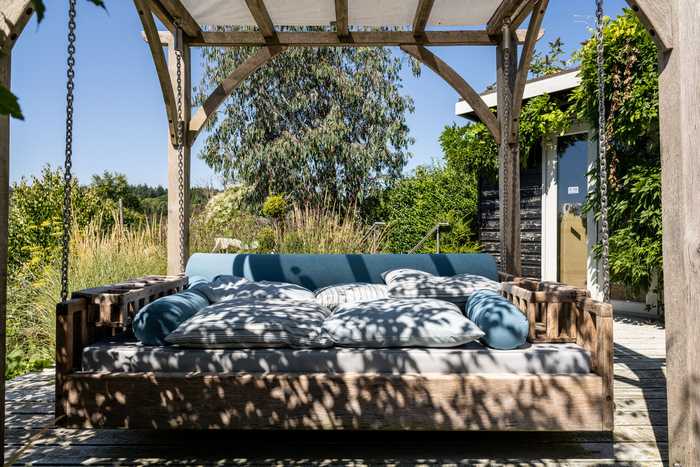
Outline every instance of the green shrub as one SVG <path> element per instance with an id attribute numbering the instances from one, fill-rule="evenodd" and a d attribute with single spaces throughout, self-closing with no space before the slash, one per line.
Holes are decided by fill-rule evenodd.
<path id="1" fill-rule="evenodd" d="M 286 200 L 283 196 L 279 195 L 269 195 L 265 200 L 263 204 L 262 210 L 262 214 L 266 217 L 273 219 L 278 220 L 284 217 L 287 212 L 289 208 Z"/>
<path id="2" fill-rule="evenodd" d="M 474 242 L 472 225 L 476 215 L 476 203 L 477 195 L 475 176 L 464 176 L 449 168 L 435 167 L 419 167 L 413 176 L 403 180 L 387 193 L 382 205 L 382 212 L 389 224 L 387 247 L 391 252 L 409 252 L 437 223 L 450 222 L 451 230 L 441 235 L 441 252 L 457 252 L 472 251 L 477 248 Z M 436 247 L 434 237 L 424 243 L 421 252 L 434 252 Z"/>

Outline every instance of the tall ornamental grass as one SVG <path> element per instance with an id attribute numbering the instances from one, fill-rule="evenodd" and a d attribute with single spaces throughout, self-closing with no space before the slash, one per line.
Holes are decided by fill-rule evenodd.
<path id="1" fill-rule="evenodd" d="M 126 229 L 118 226 L 105 229 L 100 221 L 93 221 L 82 229 L 75 226 L 72 230 L 69 281 L 69 290 L 77 290 L 122 281 L 126 279 L 151 274 L 164 274 L 166 269 L 165 236 L 160 222 L 148 222 L 137 228 Z M 26 265 L 11 274 L 8 283 L 7 335 L 8 352 L 7 361 L 7 376 L 12 377 L 53 364 L 55 341 L 55 308 L 60 298 L 60 261 L 57 257 L 48 260 L 42 265 Z"/>

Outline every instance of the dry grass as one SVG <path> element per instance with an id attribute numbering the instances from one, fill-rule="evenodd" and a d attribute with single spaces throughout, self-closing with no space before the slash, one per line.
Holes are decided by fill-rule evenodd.
<path id="1" fill-rule="evenodd" d="M 74 228 L 72 232 L 69 283 L 70 290 L 76 290 L 115 282 L 148 274 L 160 274 L 165 272 L 165 237 L 159 222 L 152 222 L 135 229 L 125 229 L 117 227 L 105 231 L 97 220 L 83 229 Z M 55 258 L 43 265 L 24 268 L 13 272 L 8 283 L 8 376 L 15 376 L 53 363 L 55 340 L 55 307 L 60 297 L 60 264 Z"/>

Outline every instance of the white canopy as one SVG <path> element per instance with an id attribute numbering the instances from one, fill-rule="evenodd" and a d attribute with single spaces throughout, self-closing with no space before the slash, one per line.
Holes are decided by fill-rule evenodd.
<path id="1" fill-rule="evenodd" d="M 420 0 L 348 0 L 348 23 L 352 26 L 404 26 L 412 24 Z M 326 26 L 335 21 L 335 0 L 265 0 L 265 5 L 275 26 Z M 427 25 L 458 26 L 476 26 L 486 24 L 500 4 L 502 0 L 435 0 Z M 255 26 L 256 23 L 247 6 L 245 0 L 182 0 L 182 4 L 188 9 L 194 19 L 202 26 Z"/>

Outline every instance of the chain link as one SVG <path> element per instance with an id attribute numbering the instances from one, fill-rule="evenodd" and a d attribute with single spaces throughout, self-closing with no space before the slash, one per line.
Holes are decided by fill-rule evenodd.
<path id="1" fill-rule="evenodd" d="M 600 230 L 602 247 L 601 266 L 603 293 L 603 301 L 608 302 L 610 298 L 609 253 L 608 195 L 607 148 L 608 150 L 605 90 L 604 35 L 604 0 L 596 0 L 596 32 L 597 54 L 598 100 L 599 113 L 598 117 L 599 161 L 600 216 Z"/>
<path id="2" fill-rule="evenodd" d="M 184 273 L 187 257 L 187 252 L 185 234 L 185 192 L 184 153 L 185 139 L 183 97 L 182 70 L 183 52 L 176 48 L 175 52 L 176 56 L 176 76 L 177 98 L 177 121 L 178 181 L 178 207 L 179 251 L 180 271 Z M 181 34 L 178 29 L 177 34 Z"/>
<path id="3" fill-rule="evenodd" d="M 69 0 L 68 24 L 67 71 L 66 120 L 65 145 L 64 180 L 63 232 L 62 240 L 61 275 L 61 300 L 66 301 L 68 297 L 68 278 L 69 270 L 70 236 L 72 213 L 71 199 L 72 183 L 73 128 L 73 112 L 75 80 L 76 28 L 76 0 Z"/>
<path id="4" fill-rule="evenodd" d="M 510 146 L 512 137 L 511 133 L 512 129 L 512 125 L 511 110 L 513 98 L 511 90 L 511 65 L 512 59 L 511 40 L 509 36 L 509 32 L 510 24 L 506 24 L 502 32 L 502 44 L 505 46 L 501 48 L 503 56 L 502 87 L 504 100 L 503 117 L 501 121 L 502 126 L 501 131 L 502 145 Z M 501 234 L 500 249 L 500 262 L 501 270 L 510 273 L 514 272 L 507 270 L 506 251 L 507 250 L 505 240 Z M 502 224 L 506 222 L 510 215 L 509 210 L 510 200 L 504 197 L 500 200 Z M 503 169 L 502 179 L 500 183 L 503 184 L 510 179 L 509 169 L 512 164 L 504 163 Z M 509 190 L 500 190 L 504 194 L 509 193 Z M 508 157 L 508 153 L 504 156 Z"/>

